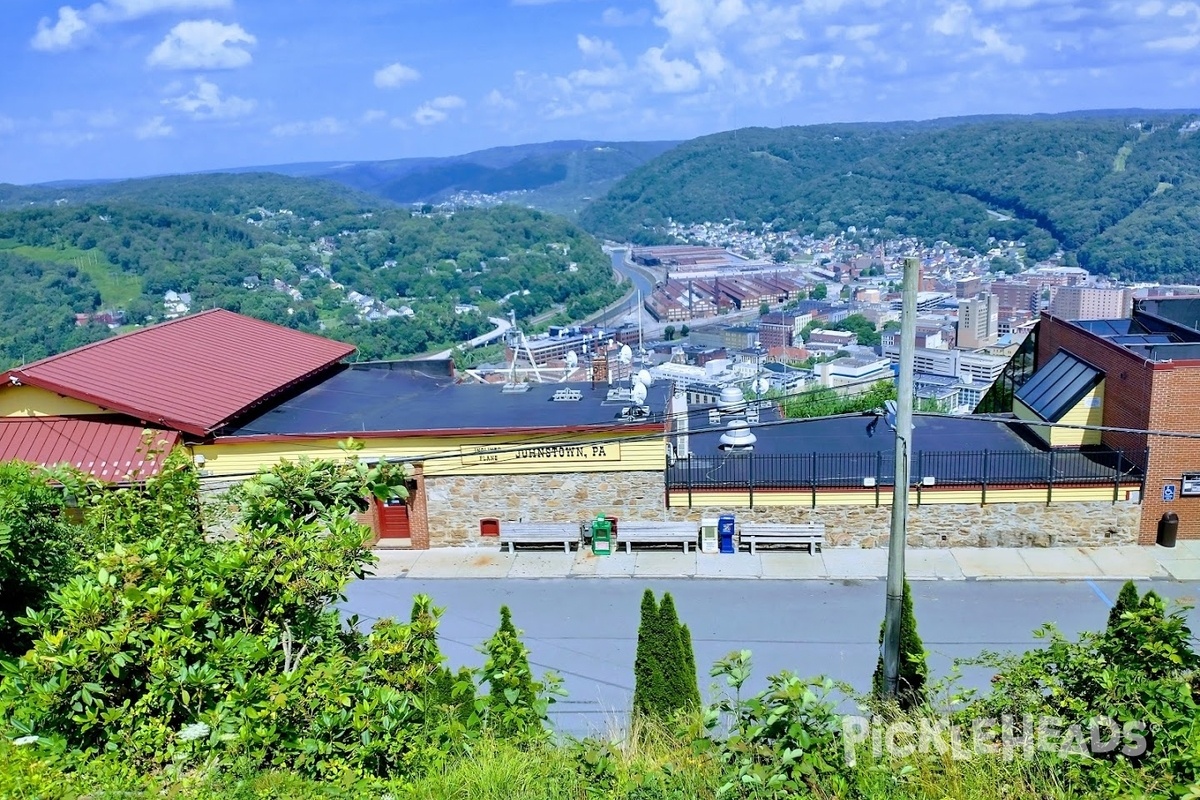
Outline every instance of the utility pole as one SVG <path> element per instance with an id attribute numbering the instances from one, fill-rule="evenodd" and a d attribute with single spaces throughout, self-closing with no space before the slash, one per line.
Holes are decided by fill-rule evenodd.
<path id="1" fill-rule="evenodd" d="M 898 692 L 900 630 L 905 576 L 905 553 L 910 479 L 915 337 L 916 328 L 917 280 L 920 264 L 919 258 L 904 259 L 903 272 L 898 387 L 895 425 L 896 429 L 895 470 L 886 587 L 886 604 L 883 649 L 883 659 L 886 696 L 894 698 Z"/>

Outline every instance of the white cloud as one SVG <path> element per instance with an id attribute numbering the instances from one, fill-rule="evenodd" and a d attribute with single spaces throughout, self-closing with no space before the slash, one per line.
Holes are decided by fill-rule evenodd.
<path id="1" fill-rule="evenodd" d="M 377 70 L 374 74 L 374 85 L 379 88 L 389 89 L 398 87 L 404 84 L 416 81 L 420 78 L 420 73 L 416 70 L 401 63 L 396 62 Z"/>
<path id="2" fill-rule="evenodd" d="M 975 52 L 984 55 L 996 55 L 1014 64 L 1024 60 L 1026 53 L 1025 46 L 1014 44 L 995 27 L 984 27 L 979 23 L 970 7 L 963 3 L 954 3 L 930 23 L 930 27 L 934 32 L 945 36 L 956 37 L 968 35 L 979 45 Z"/>
<path id="3" fill-rule="evenodd" d="M 702 43 L 712 41 L 740 20 L 750 14 L 750 10 L 742 0 L 656 0 L 661 15 L 655 19 L 655 23 L 667 31 L 672 43 L 679 44 Z M 765 9 L 756 9 L 755 16 L 761 14 Z"/>
<path id="4" fill-rule="evenodd" d="M 361 122 L 364 124 L 370 124 L 387 119 L 388 115 L 387 112 L 379 109 L 369 109 L 361 115 Z"/>
<path id="5" fill-rule="evenodd" d="M 973 15 L 970 7 L 963 3 L 955 3 L 950 6 L 938 17 L 933 20 L 932 28 L 935 32 L 948 36 L 960 35 L 968 31 Z"/>
<path id="6" fill-rule="evenodd" d="M 256 101 L 233 96 L 223 97 L 221 90 L 216 84 L 201 77 L 196 77 L 193 90 L 180 96 L 163 100 L 164 104 L 188 114 L 198 119 L 223 118 L 234 118 L 250 113 L 256 106 Z"/>
<path id="7" fill-rule="evenodd" d="M 601 24 L 612 27 L 626 27 L 643 25 L 649 21 L 650 15 L 649 10 L 641 9 L 632 12 L 628 12 L 616 7 L 610 7 L 605 9 L 601 16 Z"/>
<path id="8" fill-rule="evenodd" d="M 272 134 L 278 137 L 310 135 L 334 135 L 342 133 L 346 130 L 346 126 L 339 120 L 329 115 L 316 120 L 308 121 L 297 121 L 274 126 L 271 130 Z"/>
<path id="9" fill-rule="evenodd" d="M 577 34 L 577 46 L 585 59 L 608 60 L 617 60 L 619 56 L 612 42 L 596 37 L 589 37 L 583 34 Z"/>
<path id="10" fill-rule="evenodd" d="M 485 105 L 491 108 L 506 110 L 514 110 L 517 106 L 516 102 L 497 89 L 492 89 L 484 98 Z"/>
<path id="11" fill-rule="evenodd" d="M 689 61 L 664 57 L 664 47 L 651 47 L 643 54 L 639 62 L 642 68 L 652 78 L 652 87 L 655 91 L 673 93 L 692 91 L 699 86 L 701 74 L 699 69 Z"/>
<path id="12" fill-rule="evenodd" d="M 1178 52 L 1184 52 L 1193 50 L 1200 46 L 1200 34 L 1188 34 L 1161 38 L 1147 42 L 1146 46 L 1151 49 Z"/>
<path id="13" fill-rule="evenodd" d="M 448 116 L 448 111 L 464 107 L 466 102 L 460 97 L 453 95 L 448 95 L 435 98 L 419 106 L 413 114 L 413 119 L 417 124 L 425 126 L 436 124 L 446 120 Z"/>
<path id="14" fill-rule="evenodd" d="M 11 118 L 6 116 L 0 115 L 0 135 L 11 133 L 16 129 L 16 122 Z"/>
<path id="15" fill-rule="evenodd" d="M 78 45 L 99 25 L 128 21 L 163 12 L 182 12 L 230 8 L 233 0 L 107 0 L 107 2 L 95 2 L 84 8 L 61 6 L 56 22 L 47 17 L 39 20 L 37 31 L 31 41 L 31 45 L 34 49 L 52 52 L 69 49 Z"/>
<path id="16" fill-rule="evenodd" d="M 389 123 L 390 127 L 399 130 L 407 130 L 411 128 L 411 126 L 405 118 L 400 117 L 396 117 L 391 119 Z"/>
<path id="17" fill-rule="evenodd" d="M 148 66 L 169 69 L 233 69 L 247 66 L 252 62 L 252 56 L 245 46 L 254 45 L 258 40 L 237 24 L 225 24 L 210 20 L 192 20 L 177 24 L 147 57 Z"/>
<path id="18" fill-rule="evenodd" d="M 1014 44 L 1009 41 L 993 27 L 978 30 L 974 36 L 981 44 L 980 52 L 987 54 L 995 54 L 1013 63 L 1019 63 L 1024 59 L 1026 51 L 1023 46 Z"/>
<path id="19" fill-rule="evenodd" d="M 89 25 L 78 11 L 69 6 L 64 6 L 59 9 L 58 20 L 52 23 L 49 18 L 43 18 L 39 21 L 36 33 L 29 44 L 36 50 L 51 52 L 68 49 L 79 43 L 89 30 Z"/>
<path id="20" fill-rule="evenodd" d="M 1143 17 L 1154 16 L 1162 12 L 1164 5 L 1160 0 L 1147 0 L 1138 5 L 1136 9 L 1136 15 Z"/>
<path id="21" fill-rule="evenodd" d="M 134 134 L 137 139 L 142 140 L 165 137 L 171 135 L 173 128 L 165 122 L 165 117 L 161 116 L 156 116 L 146 121 L 147 122 L 135 129 Z"/>

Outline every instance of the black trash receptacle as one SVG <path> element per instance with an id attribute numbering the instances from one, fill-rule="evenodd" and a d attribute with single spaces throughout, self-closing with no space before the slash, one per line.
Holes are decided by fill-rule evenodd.
<path id="1" fill-rule="evenodd" d="M 1179 520 L 1178 515 L 1174 512 L 1164 513 L 1158 524 L 1158 528 L 1156 540 L 1156 544 L 1160 546 L 1171 548 L 1175 547 L 1178 533 Z"/>
<path id="2" fill-rule="evenodd" d="M 718 529 L 719 553 L 735 553 L 734 537 L 735 533 L 735 519 L 734 515 L 729 514 L 718 517 Z"/>

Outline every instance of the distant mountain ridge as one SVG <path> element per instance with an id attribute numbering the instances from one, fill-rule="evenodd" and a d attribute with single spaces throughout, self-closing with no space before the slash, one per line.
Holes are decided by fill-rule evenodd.
<path id="1" fill-rule="evenodd" d="M 447 157 L 418 157 L 383 160 L 346 160 L 235 167 L 190 174 L 270 174 L 329 181 L 396 203 L 439 203 L 459 192 L 475 192 L 492 195 L 521 191 L 520 203 L 573 216 L 587 201 L 604 194 L 620 177 L 678 144 L 672 141 L 634 142 L 614 142 L 583 140 L 566 140 L 511 146 L 503 146 Z M 0 186 L 0 199 L 18 197 L 35 203 L 58 191 L 92 191 L 105 196 L 106 190 L 100 187 L 144 181 L 187 180 L 188 174 L 117 181 L 62 181 L 25 187 Z"/>
<path id="2" fill-rule="evenodd" d="M 1200 112 L 1133 110 L 1044 115 L 953 118 L 915 122 L 834 124 L 768 129 L 743 129 L 692 139 L 632 171 L 580 214 L 580 223 L 597 235 L 621 240 L 658 241 L 667 219 L 684 224 L 732 219 L 813 233 L 832 233 L 852 227 L 988 249 L 988 238 L 1026 240 L 1030 256 L 1040 259 L 1061 248 L 1090 271 L 1136 280 L 1200 281 Z"/>

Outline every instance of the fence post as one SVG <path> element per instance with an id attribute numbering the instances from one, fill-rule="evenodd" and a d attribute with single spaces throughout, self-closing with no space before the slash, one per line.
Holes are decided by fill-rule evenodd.
<path id="1" fill-rule="evenodd" d="M 747 453 L 748 461 L 748 475 L 749 497 L 749 506 L 752 510 L 754 506 L 754 455 L 752 450 Z"/>
<path id="2" fill-rule="evenodd" d="M 687 486 L 688 508 L 691 509 L 693 502 L 693 496 L 692 492 L 693 488 L 693 481 L 692 468 L 693 462 L 690 456 L 687 460 Z"/>
<path id="3" fill-rule="evenodd" d="M 671 504 L 671 482 L 670 478 L 671 464 L 671 451 L 670 448 L 665 456 L 664 481 L 665 507 L 670 510 Z"/>
<path id="4" fill-rule="evenodd" d="M 1116 464 L 1114 469 L 1113 490 L 1113 504 L 1119 501 L 1120 480 L 1123 470 L 1123 451 L 1118 450 Z"/>
<path id="5" fill-rule="evenodd" d="M 922 503 L 922 489 L 924 482 L 923 457 L 923 451 L 918 451 L 917 456 L 917 506 L 920 507 Z"/>
<path id="6" fill-rule="evenodd" d="M 811 490 L 811 506 L 814 510 L 816 506 L 817 490 L 817 454 L 815 450 L 811 454 L 810 486 Z"/>
<path id="7" fill-rule="evenodd" d="M 986 498 L 989 473 L 989 452 L 986 448 L 983 452 L 983 466 L 981 480 L 981 506 L 986 505 Z"/>
<path id="8" fill-rule="evenodd" d="M 876 451 L 876 458 L 875 481 L 875 507 L 880 507 L 880 485 L 882 477 L 882 467 L 883 455 L 882 451 Z"/>
<path id="9" fill-rule="evenodd" d="M 1051 448 L 1049 455 L 1048 464 L 1047 487 L 1047 505 L 1051 505 L 1055 468 L 1055 450 Z"/>

